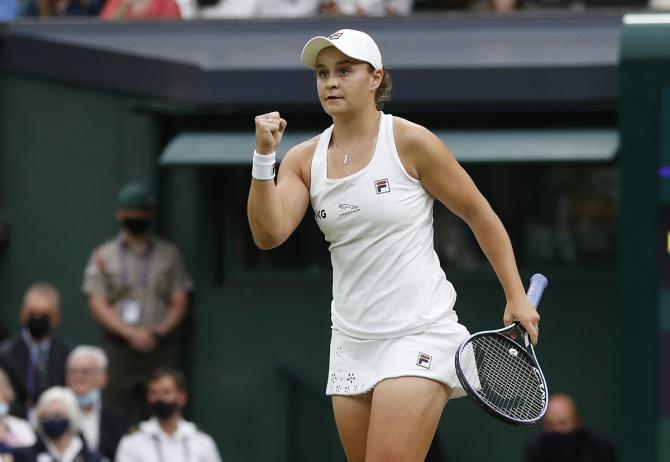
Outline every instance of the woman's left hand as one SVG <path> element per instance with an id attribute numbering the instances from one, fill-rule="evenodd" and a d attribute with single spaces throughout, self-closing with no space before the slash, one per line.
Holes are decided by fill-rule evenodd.
<path id="1" fill-rule="evenodd" d="M 533 345 L 536 345 L 539 337 L 539 325 L 540 317 L 537 311 L 531 304 L 525 296 L 523 298 L 516 301 L 508 301 L 505 310 L 503 320 L 504 325 L 507 326 L 511 324 L 517 320 L 530 336 Z"/>

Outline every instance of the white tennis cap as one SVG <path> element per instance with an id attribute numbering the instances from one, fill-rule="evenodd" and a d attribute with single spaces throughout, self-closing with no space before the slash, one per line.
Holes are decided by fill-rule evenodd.
<path id="1" fill-rule="evenodd" d="M 326 37 L 320 35 L 309 40 L 302 50 L 301 59 L 302 63 L 308 67 L 312 68 L 316 68 L 316 59 L 319 52 L 325 48 L 333 46 L 346 55 L 357 60 L 366 62 L 370 64 L 376 69 L 381 69 L 383 65 L 380 51 L 377 45 L 369 35 L 360 31 L 348 29 L 342 29 Z"/>

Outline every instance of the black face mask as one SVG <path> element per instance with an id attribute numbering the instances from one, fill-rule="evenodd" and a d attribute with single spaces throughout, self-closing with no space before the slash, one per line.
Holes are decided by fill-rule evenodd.
<path id="1" fill-rule="evenodd" d="M 148 219 L 142 218 L 127 218 L 122 221 L 122 226 L 130 233 L 134 235 L 140 236 L 145 234 L 149 231 L 150 222 Z"/>
<path id="2" fill-rule="evenodd" d="M 49 334 L 50 330 L 50 320 L 49 316 L 43 315 L 45 316 L 30 316 L 26 322 L 26 326 L 31 335 L 34 340 L 41 340 Z"/>
<path id="3" fill-rule="evenodd" d="M 63 435 L 70 427 L 70 423 L 68 418 L 49 418 L 51 419 L 46 419 L 41 422 L 41 426 L 45 434 L 51 439 L 57 439 Z"/>
<path id="4" fill-rule="evenodd" d="M 177 403 L 173 402 L 167 402 L 160 400 L 150 403 L 150 409 L 153 415 L 154 415 L 160 420 L 166 419 L 172 416 L 177 410 Z"/>

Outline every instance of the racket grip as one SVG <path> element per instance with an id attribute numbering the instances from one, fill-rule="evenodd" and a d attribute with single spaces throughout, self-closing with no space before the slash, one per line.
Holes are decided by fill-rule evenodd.
<path id="1" fill-rule="evenodd" d="M 548 280 L 544 275 L 540 274 L 536 274 L 531 277 L 530 284 L 527 292 L 527 296 L 530 302 L 536 310 L 540 300 L 542 296 L 544 291 L 548 284 Z"/>

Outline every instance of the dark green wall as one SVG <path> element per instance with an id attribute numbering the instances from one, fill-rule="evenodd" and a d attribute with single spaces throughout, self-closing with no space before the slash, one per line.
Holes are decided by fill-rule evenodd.
<path id="1" fill-rule="evenodd" d="M 670 158 L 667 145 L 669 105 L 664 106 L 663 93 L 667 94 L 670 82 L 670 26 L 666 23 L 653 24 L 648 21 L 652 16 L 646 16 L 642 23 L 634 23 L 642 16 L 630 15 L 624 23 L 622 36 L 620 73 L 621 193 L 619 219 L 620 241 L 618 252 L 618 315 L 621 320 L 618 331 L 620 363 L 617 376 L 620 396 L 618 410 L 619 433 L 622 447 L 622 461 L 667 461 L 670 457 L 670 416 L 661 407 L 661 402 L 668 399 L 668 390 L 661 388 L 660 371 L 667 370 L 668 349 L 663 350 L 661 339 L 670 332 L 669 326 L 663 322 L 670 310 L 667 298 L 659 296 L 664 289 L 667 293 L 668 283 L 659 277 L 661 264 L 667 265 L 666 242 L 667 229 L 661 229 L 662 205 L 667 205 L 668 180 L 659 181 L 659 165 L 668 165 Z M 629 398 L 631 378 L 634 378 L 634 399 Z"/>
<path id="2" fill-rule="evenodd" d="M 121 96 L 12 76 L 0 77 L 0 148 L 2 152 L 1 189 L 12 232 L 8 247 L 0 255 L 0 297 L 5 317 L 14 318 L 25 288 L 38 278 L 54 282 L 63 291 L 65 320 L 60 333 L 77 341 L 97 343 L 100 334 L 89 316 L 79 290 L 83 266 L 92 247 L 115 231 L 111 205 L 117 188 L 130 178 L 152 178 L 159 187 L 160 231 L 179 245 L 197 280 L 193 308 L 182 340 L 193 400 L 190 416 L 216 438 L 225 461 L 289 461 L 289 451 L 296 450 L 302 460 L 343 460 L 327 400 L 323 398 L 328 359 L 330 281 L 311 277 L 228 278 L 226 284 L 218 284 L 220 231 L 215 208 L 231 206 L 216 200 L 216 179 L 196 169 L 158 169 L 156 161 L 161 145 L 160 118 L 134 110 L 133 101 Z M 575 394 L 587 424 L 612 435 L 615 419 L 613 331 L 617 323 L 613 274 L 549 274 L 550 285 L 542 305 L 542 335 L 538 353 L 552 390 Z M 519 460 L 524 441 L 538 429 L 516 429 L 496 422 L 465 398 L 449 404 L 438 435 L 451 461 Z M 450 274 L 459 292 L 457 308 L 463 322 L 473 330 L 496 327 L 501 322 L 503 297 L 491 273 L 475 275 Z M 277 370 L 281 367 L 304 384 L 293 399 L 298 405 L 298 433 L 292 433 L 290 407 L 291 380 Z M 474 430 L 489 436 L 486 445 L 473 441 Z M 297 435 L 296 449 L 291 447 L 290 435 Z"/>
<path id="3" fill-rule="evenodd" d="M 3 315 L 8 321 L 17 322 L 16 315 L 25 289 L 34 281 L 43 280 L 53 282 L 62 291 L 64 319 L 61 334 L 85 342 L 96 341 L 98 336 L 79 291 L 84 265 L 93 247 L 114 233 L 113 200 L 119 186 L 129 179 L 149 177 L 155 169 L 156 138 L 150 117 L 130 111 L 125 99 L 98 92 L 29 79 L 5 76 L 0 78 L 2 105 L 0 116 L 0 147 L 3 165 L 0 187 L 3 197 L 3 205 L 10 227 L 9 245 L 0 253 L 0 293 Z"/>

